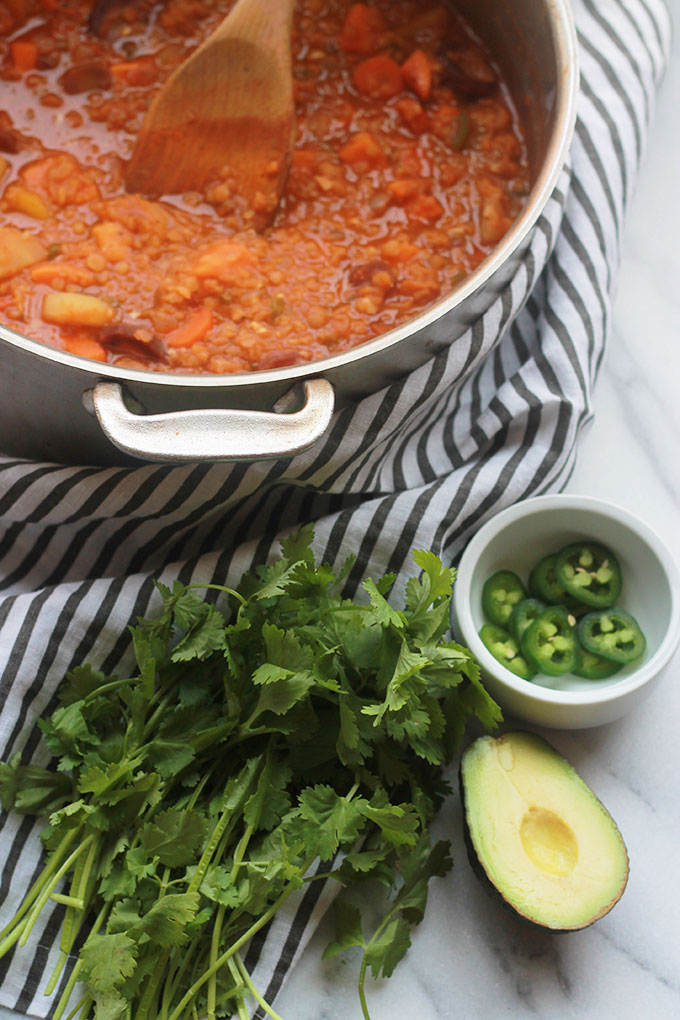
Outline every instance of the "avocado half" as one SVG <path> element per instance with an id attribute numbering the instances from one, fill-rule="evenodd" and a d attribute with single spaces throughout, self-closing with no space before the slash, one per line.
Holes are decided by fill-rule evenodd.
<path id="1" fill-rule="evenodd" d="M 581 930 L 607 913 L 621 897 L 628 879 L 628 858 L 624 842 L 612 817 L 571 765 L 545 739 L 527 732 L 510 732 L 496 738 L 484 736 L 474 741 L 463 754 L 460 773 L 468 847 L 473 865 L 508 905 L 524 918 L 536 924 L 556 931 Z"/>

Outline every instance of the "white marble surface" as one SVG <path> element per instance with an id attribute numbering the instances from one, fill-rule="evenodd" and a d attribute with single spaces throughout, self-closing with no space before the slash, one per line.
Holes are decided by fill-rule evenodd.
<path id="1" fill-rule="evenodd" d="M 452 839 L 456 867 L 447 879 L 433 881 L 428 913 L 408 955 L 389 982 L 369 983 L 371 1020 L 459 1020 L 544 1018 L 548 1020 L 677 1020 L 680 1016 L 680 869 L 677 862 L 680 843 L 680 655 L 660 686 L 636 714 L 609 726 L 572 733 L 554 731 L 545 735 L 571 760 L 615 816 L 630 850 L 631 874 L 624 898 L 606 918 L 583 932 L 560 936 L 531 931 L 490 901 L 472 875 L 461 841 L 459 809 L 453 800 L 441 814 L 437 834 Z M 644 164 L 628 220 L 609 352 L 595 392 L 596 421 L 582 441 L 578 464 L 567 491 L 594 495 L 623 505 L 655 527 L 680 563 L 680 243 L 678 98 L 680 94 L 680 0 L 671 0 L 676 27 L 672 62 L 662 90 Z M 318 962 L 333 927 L 327 922 L 312 941 L 275 1004 L 285 1020 L 360 1020 L 361 1011 L 355 994 L 358 957 Z"/>
<path id="2" fill-rule="evenodd" d="M 613 912 L 589 930 L 567 936 L 530 931 L 489 900 L 472 875 L 461 841 L 459 807 L 453 797 L 438 818 L 437 836 L 451 838 L 456 865 L 449 878 L 433 882 L 427 916 L 406 959 L 388 982 L 368 983 L 372 1020 L 488 1020 L 542 1018 L 549 1020 L 677 1020 L 680 1016 L 680 871 L 677 860 L 680 837 L 680 656 L 660 687 L 632 718 L 590 731 L 545 733 L 574 764 L 612 812 L 624 834 L 631 860 L 631 875 L 625 895 Z M 678 100 L 680 93 L 680 0 L 670 0 L 676 23 L 674 51 L 627 226 L 611 342 L 595 395 L 596 422 L 582 441 L 578 464 L 567 491 L 591 494 L 623 505 L 656 528 L 680 563 L 680 479 L 678 449 L 680 433 L 680 211 L 676 188 L 680 163 Z M 277 999 L 276 1009 L 287 1020 L 360 1020 L 361 1012 L 355 990 L 359 959 L 350 955 L 322 963 L 319 959 L 333 927 L 327 920 L 317 933 Z"/>

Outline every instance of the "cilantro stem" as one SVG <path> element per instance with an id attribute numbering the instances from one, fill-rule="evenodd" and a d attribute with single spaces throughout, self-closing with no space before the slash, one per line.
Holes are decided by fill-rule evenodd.
<path id="1" fill-rule="evenodd" d="M 200 989 L 210 978 L 215 973 L 231 959 L 236 952 L 244 945 L 260 930 L 268 923 L 292 893 L 295 887 L 291 882 L 283 891 L 266 912 L 260 916 L 240 938 L 214 962 L 188 990 L 167 1020 L 178 1020 L 185 1008 L 195 997 Z M 302 869 L 306 871 L 311 861 Z"/>
<path id="2" fill-rule="evenodd" d="M 160 1020 L 167 1020 L 168 1011 L 179 986 L 181 980 L 187 968 L 191 963 L 199 944 L 199 939 L 195 938 L 183 955 L 182 961 L 171 980 L 166 978 L 160 1016 Z"/>
<path id="3" fill-rule="evenodd" d="M 80 912 L 84 911 L 85 905 L 83 900 L 74 897 L 70 895 L 52 892 L 49 898 L 53 900 L 54 903 L 60 904 Z"/>
<path id="4" fill-rule="evenodd" d="M 13 930 L 44 887 L 78 833 L 79 829 L 70 829 L 52 853 L 44 869 L 27 894 L 11 920 L 0 932 L 0 939 L 4 939 L 7 934 Z M 0 958 L 7 951 L 3 948 L 4 943 L 0 941 Z"/>
<path id="5" fill-rule="evenodd" d="M 72 1020 L 76 1015 L 91 998 L 90 993 L 86 992 L 76 1004 L 67 1017 L 66 1020 Z"/>
<path id="6" fill-rule="evenodd" d="M 94 833 L 85 839 L 71 854 L 60 867 L 39 896 L 26 921 L 19 942 L 19 946 L 25 945 L 41 911 L 60 880 L 83 852 L 88 848 L 95 838 Z"/>
<path id="7" fill-rule="evenodd" d="M 70 895 L 66 896 L 55 892 L 51 892 L 51 899 L 55 902 L 68 906 L 63 923 L 60 944 L 60 955 L 43 994 L 47 996 L 51 995 L 63 970 L 80 928 L 79 917 L 81 922 L 85 911 L 85 902 L 87 887 L 97 848 L 97 841 L 91 844 L 87 857 L 79 857 L 74 866 Z"/>
<path id="8" fill-rule="evenodd" d="M 235 881 L 239 870 L 246 850 L 255 828 L 250 824 L 246 829 L 234 853 L 233 865 L 230 877 L 232 885 Z"/>
<path id="9" fill-rule="evenodd" d="M 146 1020 L 157 997 L 160 984 L 169 959 L 169 950 L 161 952 L 155 967 L 146 984 L 140 1001 L 135 1014 L 135 1020 Z"/>
<path id="10" fill-rule="evenodd" d="M 76 962 L 70 975 L 61 997 L 54 1013 L 53 1020 L 60 1020 L 63 1014 L 78 979 L 82 966 L 82 962 L 79 958 Z"/>
<path id="11" fill-rule="evenodd" d="M 224 916 L 226 909 L 222 904 L 218 909 L 216 916 L 211 939 L 210 960 L 211 967 L 217 960 Z M 217 980 L 217 973 L 215 972 L 211 977 L 208 985 L 207 1002 L 207 1020 L 215 1020 Z"/>
<path id="12" fill-rule="evenodd" d="M 75 964 L 60 998 L 53 1015 L 52 1020 L 60 1020 L 67 1005 L 82 969 L 82 960 L 78 959 Z M 91 930 L 91 934 L 97 934 L 103 923 L 111 907 L 111 904 L 105 904 L 100 911 L 93 924 Z"/>
<path id="13" fill-rule="evenodd" d="M 238 968 L 233 958 L 228 960 L 228 964 L 231 974 L 240 985 L 239 992 L 234 996 L 236 1004 L 239 1020 L 250 1020 L 250 1015 L 243 997 L 240 993 L 243 987 Z"/>
<path id="14" fill-rule="evenodd" d="M 260 993 L 242 961 L 238 953 L 234 956 L 234 959 L 237 969 L 253 997 L 262 1009 L 274 1020 L 284 1020 L 281 1016 L 273 1010 Z"/>
<path id="15" fill-rule="evenodd" d="M 235 824 L 238 819 L 236 812 L 236 805 L 231 805 L 223 811 L 217 824 L 214 829 L 197 866 L 193 876 L 187 888 L 187 892 L 197 892 L 205 876 L 208 867 L 223 836 L 228 827 Z M 254 769 L 241 799 L 243 801 L 252 784 L 255 770 Z"/>
<path id="16" fill-rule="evenodd" d="M 86 1020 L 94 1001 L 91 995 L 88 995 L 88 999 L 83 1006 L 79 1019 L 80 1020 Z"/>
<path id="17" fill-rule="evenodd" d="M 368 1009 L 365 991 L 365 980 L 367 969 L 367 960 L 365 955 L 364 955 L 361 966 L 358 984 L 359 997 L 363 1015 L 365 1020 L 371 1020 Z"/>
<path id="18" fill-rule="evenodd" d="M 112 691 L 116 691 L 122 687 L 138 682 L 140 678 L 137 676 L 129 678 L 112 681 L 97 688 L 86 695 L 83 701 L 86 704 Z"/>
<path id="19" fill-rule="evenodd" d="M 57 963 L 54 968 L 44 992 L 44 996 L 50 996 L 54 990 L 68 958 L 68 953 L 61 949 Z"/>
<path id="20" fill-rule="evenodd" d="M 188 585 L 186 590 L 196 589 L 209 590 L 216 590 L 231 595 L 237 599 L 244 608 L 248 604 L 246 599 L 237 591 L 229 587 L 216 584 L 196 584 L 192 585 Z"/>

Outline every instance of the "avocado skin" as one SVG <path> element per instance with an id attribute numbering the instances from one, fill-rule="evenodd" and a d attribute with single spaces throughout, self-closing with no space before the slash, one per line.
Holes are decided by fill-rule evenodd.
<path id="1" fill-rule="evenodd" d="M 458 778 L 461 802 L 463 809 L 463 836 L 469 862 L 474 874 L 493 902 L 499 903 L 505 911 L 518 918 L 528 927 L 557 934 L 565 934 L 583 930 L 589 927 L 606 914 L 615 906 L 625 890 L 629 872 L 627 851 L 619 830 L 612 818 L 612 825 L 620 839 L 626 860 L 626 870 L 624 880 L 615 899 L 584 923 L 571 926 L 559 927 L 543 923 L 525 914 L 509 899 L 504 894 L 491 879 L 475 848 L 469 822 L 469 802 L 464 777 L 464 764 L 466 754 L 477 741 L 473 741 L 465 750 L 461 756 L 458 772 Z M 512 731 L 498 736 L 508 738 L 516 734 L 529 735 L 532 739 L 539 740 L 558 757 L 565 761 L 564 757 L 543 738 L 528 731 Z M 590 790 L 593 799 L 609 814 L 594 793 Z M 477 740 L 489 739 L 480 736 Z"/>

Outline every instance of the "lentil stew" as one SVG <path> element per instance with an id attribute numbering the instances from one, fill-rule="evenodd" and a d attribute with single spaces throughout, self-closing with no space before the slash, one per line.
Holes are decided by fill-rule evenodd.
<path id="1" fill-rule="evenodd" d="M 240 206 L 225 180 L 212 182 L 203 193 L 150 198 L 124 192 L 123 172 L 144 113 L 158 87 L 219 22 L 233 4 L 200 0 L 136 0 L 0 0 L 0 74 L 4 99 L 0 114 L 0 320 L 23 334 L 78 355 L 124 367 L 183 373 L 232 373 L 283 367 L 335 355 L 409 320 L 471 273 L 505 234 L 523 208 L 530 187 L 526 151 L 517 117 L 494 62 L 454 12 L 433 0 L 376 0 L 370 5 L 339 0 L 298 0 L 293 39 L 297 140 L 285 195 L 272 224 L 260 234 L 253 229 L 254 211 Z"/>

